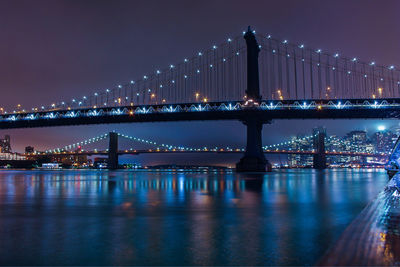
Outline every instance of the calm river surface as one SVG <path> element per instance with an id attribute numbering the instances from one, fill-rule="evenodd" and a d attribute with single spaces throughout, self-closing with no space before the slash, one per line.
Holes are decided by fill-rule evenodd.
<path id="1" fill-rule="evenodd" d="M 374 199 L 388 181 L 386 173 L 381 170 L 328 170 L 320 172 L 313 170 L 281 170 L 263 175 L 244 175 L 222 172 L 210 173 L 186 172 L 78 171 L 0 171 L 0 265 L 313 265 L 368 202 Z"/>

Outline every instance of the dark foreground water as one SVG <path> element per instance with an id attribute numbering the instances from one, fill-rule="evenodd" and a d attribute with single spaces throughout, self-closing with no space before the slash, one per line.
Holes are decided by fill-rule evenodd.
<path id="1" fill-rule="evenodd" d="M 310 170 L 283 170 L 260 176 L 229 173 L 156 172 L 58 171 L 0 171 L 0 264 L 5 265 L 307 265 L 314 264 L 369 201 L 375 198 L 387 182 L 387 176 L 384 171 L 362 170 L 329 170 L 321 172 Z"/>

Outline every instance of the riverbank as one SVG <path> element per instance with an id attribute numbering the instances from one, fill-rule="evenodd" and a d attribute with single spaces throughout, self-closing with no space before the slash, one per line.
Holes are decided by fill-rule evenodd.
<path id="1" fill-rule="evenodd" d="M 319 264 L 330 266 L 334 265 L 345 266 L 353 265 L 364 266 L 400 266 L 400 174 L 396 174 L 389 182 L 382 192 L 368 205 L 346 229 L 332 248 L 328 251 Z"/>

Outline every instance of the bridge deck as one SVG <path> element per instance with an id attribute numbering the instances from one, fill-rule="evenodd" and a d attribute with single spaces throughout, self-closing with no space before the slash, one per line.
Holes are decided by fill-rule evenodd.
<path id="1" fill-rule="evenodd" d="M 316 100 L 304 102 L 295 100 L 279 101 L 262 101 L 259 106 L 249 107 L 242 101 L 224 102 L 196 103 L 161 105 L 129 106 L 117 106 L 97 108 L 84 108 L 72 110 L 58 109 L 46 111 L 22 113 L 0 114 L 0 129 L 42 127 L 76 125 L 95 124 L 120 123 L 156 122 L 179 121 L 233 120 L 243 121 L 251 117 L 256 118 L 261 122 L 268 123 L 276 119 L 373 119 L 396 118 L 400 117 L 400 99 L 378 100 L 353 99 L 349 100 Z"/>
<path id="2" fill-rule="evenodd" d="M 326 265 L 330 266 L 334 265 L 345 266 L 353 265 L 362 266 L 368 265 L 379 266 L 396 266 L 400 264 L 400 194 L 396 189 L 400 186 L 400 175 L 396 175 L 374 201 L 369 204 L 344 232 L 335 245 L 331 248 L 318 265 Z"/>

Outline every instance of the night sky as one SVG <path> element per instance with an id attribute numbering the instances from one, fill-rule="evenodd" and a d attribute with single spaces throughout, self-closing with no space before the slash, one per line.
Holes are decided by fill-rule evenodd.
<path id="1" fill-rule="evenodd" d="M 400 1 L 338 0 L 332 1 L 286 0 L 272 1 L 121 1 L 61 1 L 1 0 L 0 5 L 0 81 L 1 98 L 0 106 L 11 110 L 19 104 L 28 109 L 32 107 L 89 95 L 137 78 L 163 67 L 180 62 L 185 58 L 239 34 L 251 24 L 260 34 L 270 34 L 277 38 L 332 52 L 338 52 L 349 57 L 356 57 L 364 61 L 373 60 L 380 64 L 400 66 L 400 23 L 399 19 Z M 245 128 L 240 122 L 194 122 L 103 125 L 11 130 L 2 130 L 0 135 L 11 134 L 13 150 L 22 151 L 25 146 L 32 145 L 39 149 L 46 149 L 68 144 L 112 130 L 165 143 L 190 146 L 217 145 L 244 146 Z M 379 121 L 375 120 L 312 120 L 296 121 L 280 120 L 264 126 L 264 145 L 285 140 L 298 133 L 310 134 L 312 127 L 321 125 L 327 127 L 328 134 L 342 134 L 355 129 L 365 129 L 372 133 L 378 125 L 394 126 L 399 124 L 394 120 Z M 196 159 L 198 163 L 234 163 L 239 156 L 202 156 L 185 157 L 179 156 L 142 156 L 133 158 L 144 163 L 188 163 Z"/>

